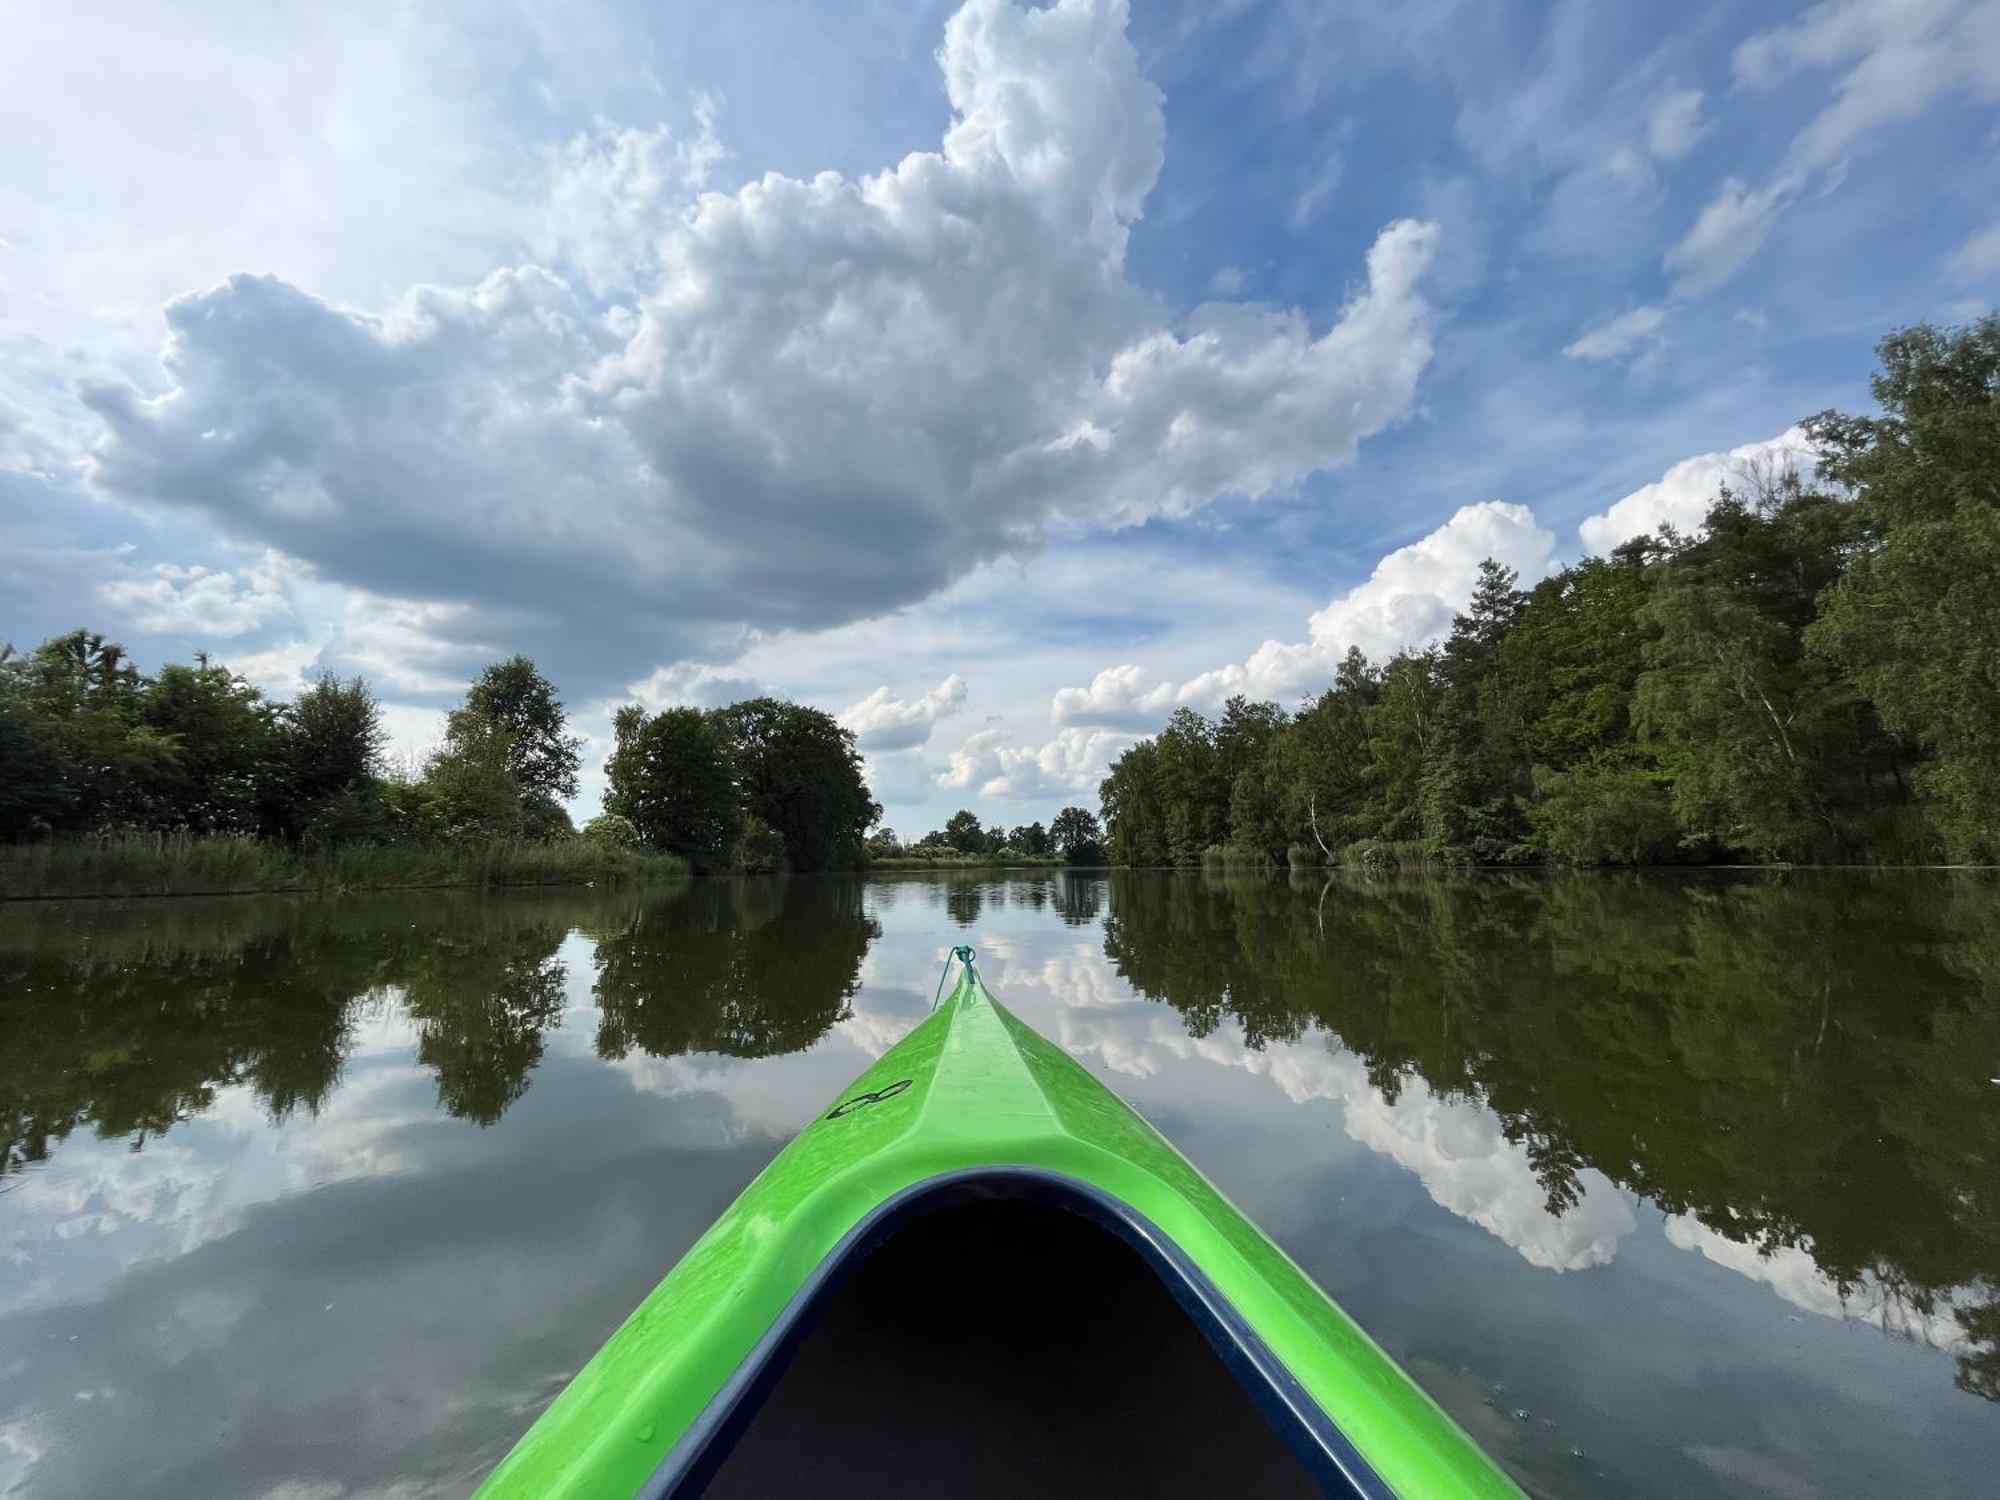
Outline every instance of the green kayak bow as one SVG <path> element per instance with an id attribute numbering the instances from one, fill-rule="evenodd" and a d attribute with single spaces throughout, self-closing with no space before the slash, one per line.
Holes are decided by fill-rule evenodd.
<path id="1" fill-rule="evenodd" d="M 1320 1289 L 1136 1113 L 1067 1055 L 995 1002 L 961 948 L 962 971 L 953 993 L 774 1159 L 578 1374 L 485 1482 L 480 1500 L 551 1496 L 1280 1493 L 1444 1497 L 1519 1496 L 1514 1485 Z"/>

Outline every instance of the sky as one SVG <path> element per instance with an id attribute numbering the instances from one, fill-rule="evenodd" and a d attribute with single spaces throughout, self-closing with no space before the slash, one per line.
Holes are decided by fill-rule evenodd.
<path id="1" fill-rule="evenodd" d="M 1796 424 L 1822 408 L 1866 409 L 1873 344 L 1901 325 L 1972 320 L 2000 298 L 2000 0 L 1839 0 L 1656 7 L 1318 0 L 639 4 L 102 4 L 16 13 L 0 74 L 0 637 L 23 645 L 86 624 L 155 665 L 206 650 L 281 698 L 323 672 L 365 675 L 380 695 L 397 757 L 414 764 L 481 665 L 523 650 L 555 681 L 587 746 L 581 816 L 596 810 L 611 712 L 622 703 L 714 705 L 767 690 L 826 708 L 855 731 L 888 823 L 912 838 L 964 805 L 1008 826 L 1094 802 L 1108 760 L 1183 703 L 1211 712 L 1232 692 L 1297 703 L 1352 644 L 1378 658 L 1444 632 L 1488 555 L 1533 578 L 1666 521 L 1693 526 L 1722 481 L 1809 462 Z"/>

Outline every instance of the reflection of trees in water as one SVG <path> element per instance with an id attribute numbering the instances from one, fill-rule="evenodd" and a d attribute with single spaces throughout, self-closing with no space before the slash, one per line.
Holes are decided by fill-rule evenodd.
<path id="1" fill-rule="evenodd" d="M 541 1049 L 540 1032 L 560 1015 L 561 967 L 551 957 L 567 931 L 627 925 L 633 897 L 550 893 L 527 897 L 453 895 L 171 902 L 9 912 L 0 932 L 0 994 L 7 995 L 7 1036 L 0 1060 L 0 1171 L 38 1160 L 81 1124 L 106 1137 L 157 1134 L 211 1107 L 218 1089 L 248 1084 L 277 1121 L 301 1109 L 315 1114 L 337 1084 L 359 1008 L 388 987 L 404 986 L 420 1031 L 420 1058 L 439 1071 L 441 1100 L 450 1111 L 489 1122 L 521 1091 Z"/>
<path id="2" fill-rule="evenodd" d="M 664 892 L 193 902 L 11 914 L 0 932 L 0 993 L 8 997 L 6 1046 L 0 1048 L 0 1173 L 40 1159 L 81 1124 L 106 1137 L 155 1135 L 211 1107 L 220 1088 L 249 1085 L 275 1120 L 319 1109 L 338 1082 L 360 1006 L 396 991 L 417 1033 L 417 1061 L 436 1072 L 440 1105 L 450 1114 L 489 1125 L 526 1091 L 549 1029 L 561 1023 L 568 974 L 557 953 L 566 934 L 579 929 L 598 939 L 598 989 L 607 1011 L 598 1042 L 606 1054 L 711 1050 L 749 1057 L 810 1046 L 842 1015 L 877 927 L 865 914 L 859 881 L 705 882 Z"/>
<path id="3" fill-rule="evenodd" d="M 866 912 L 862 881 L 830 876 L 773 881 L 700 881 L 679 901 L 647 907 L 624 931 L 599 938 L 595 994 L 602 1014 L 596 1047 L 604 1058 L 622 1058 L 635 1048 L 660 1057 L 705 1051 L 747 1058 L 796 1051 L 812 1045 L 847 1014 L 847 1002 L 858 986 L 862 960 L 880 928 Z"/>
<path id="4" fill-rule="evenodd" d="M 515 930 L 480 941 L 434 940 L 397 968 L 406 1010 L 418 1028 L 418 1061 L 437 1072 L 439 1103 L 449 1114 L 485 1125 L 496 1122 L 528 1088 L 529 1075 L 542 1058 L 544 1031 L 560 1024 L 567 971 L 554 954 L 566 929 Z"/>
<path id="5" fill-rule="evenodd" d="M 1054 892 L 1056 905 L 1066 925 L 1075 926 L 1091 925 L 1099 920 L 1108 880 L 1102 875 L 1066 872 L 1056 877 Z"/>
<path id="6" fill-rule="evenodd" d="M 1578 1201 L 1578 1175 L 1586 1165 L 1731 1239 L 1765 1249 L 1800 1247 L 1844 1293 L 1875 1281 L 1889 1299 L 1928 1317 L 1955 1301 L 1969 1340 L 1960 1354 L 1962 1386 L 2000 1397 L 2000 1311 L 1988 1300 L 2000 1282 L 2000 1115 L 1989 1080 L 2000 1049 L 2000 890 L 1986 880 L 1852 874 L 1752 878 L 1579 876 L 1335 882 L 1321 889 L 1255 877 L 1158 877 L 1116 873 L 1105 927 L 1107 955 L 1135 989 L 1174 1006 L 1197 1036 L 1231 1016 L 1254 1047 L 1322 1025 L 1365 1061 L 1372 1083 L 1390 1097 L 1413 1075 L 1439 1094 L 1480 1099 L 1531 1159 L 1555 1212 Z"/>
<path id="7" fill-rule="evenodd" d="M 978 876 L 960 876 L 950 878 L 945 887 L 945 902 L 948 914 L 954 922 L 963 927 L 974 925 L 978 920 L 983 909 L 986 892 L 986 882 Z"/>

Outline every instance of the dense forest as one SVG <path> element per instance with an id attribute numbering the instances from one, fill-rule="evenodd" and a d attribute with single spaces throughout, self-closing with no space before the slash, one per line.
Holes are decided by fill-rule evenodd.
<path id="1" fill-rule="evenodd" d="M 1881 343 L 1875 417 L 1822 413 L 1805 424 L 1817 451 L 1816 473 L 1754 476 L 1745 493 L 1720 492 L 1698 535 L 1645 535 L 1522 589 L 1513 573 L 1488 561 L 1470 605 L 1441 644 L 1373 664 L 1351 650 L 1328 688 L 1296 710 L 1235 698 L 1214 721 L 1188 708 L 1117 759 L 1100 789 L 1111 857 L 1122 864 L 1402 862 L 1978 861 L 2000 857 L 2000 314 L 1963 329 L 1910 328 Z"/>

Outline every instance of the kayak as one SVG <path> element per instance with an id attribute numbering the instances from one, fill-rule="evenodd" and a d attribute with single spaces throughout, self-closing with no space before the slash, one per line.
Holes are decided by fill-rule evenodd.
<path id="1" fill-rule="evenodd" d="M 1159 1134 L 1072 1058 L 999 1005 L 962 946 L 952 993 L 785 1147 L 573 1379 L 483 1483 L 479 1500 L 519 1497 L 1188 1495 L 1521 1496 L 1512 1481 L 1323 1292 Z"/>

